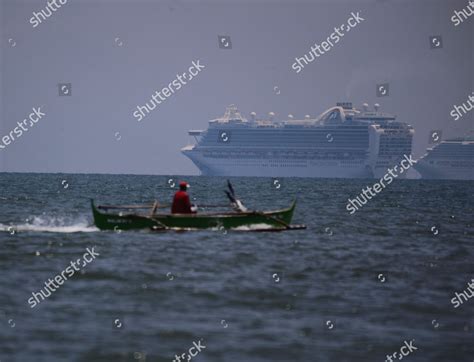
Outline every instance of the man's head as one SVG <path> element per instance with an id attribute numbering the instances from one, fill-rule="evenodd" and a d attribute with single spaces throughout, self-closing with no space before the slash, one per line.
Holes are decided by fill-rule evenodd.
<path id="1" fill-rule="evenodd" d="M 186 182 L 182 181 L 181 183 L 180 181 L 179 187 L 181 191 L 186 191 L 188 187 L 188 184 Z"/>

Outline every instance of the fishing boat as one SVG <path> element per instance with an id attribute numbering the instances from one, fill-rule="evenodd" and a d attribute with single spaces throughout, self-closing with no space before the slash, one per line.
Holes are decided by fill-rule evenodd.
<path id="1" fill-rule="evenodd" d="M 296 205 L 296 199 L 288 208 L 272 211 L 249 211 L 238 198 L 231 183 L 227 180 L 228 190 L 224 190 L 231 204 L 223 205 L 205 205 L 204 208 L 225 207 L 232 207 L 234 211 L 205 212 L 180 214 L 174 213 L 164 213 L 156 212 L 161 208 L 169 208 L 169 206 L 160 206 L 158 201 L 147 205 L 96 205 L 92 199 L 91 203 L 95 225 L 102 230 L 120 230 L 149 229 L 157 231 L 172 230 L 177 230 L 230 229 L 242 231 L 275 231 L 305 229 L 305 225 L 291 225 L 291 223 Z M 109 210 L 124 210 L 117 213 Z M 147 210 L 140 213 L 133 210 Z"/>
<path id="2" fill-rule="evenodd" d="M 152 205 L 128 205 L 118 206 L 96 205 L 93 199 L 91 203 L 95 226 L 102 230 L 120 230 L 149 229 L 157 231 L 174 230 L 231 229 L 241 231 L 277 231 L 301 229 L 307 228 L 303 225 L 290 225 L 296 205 L 296 200 L 287 208 L 273 211 L 243 211 L 221 212 L 205 212 L 193 214 L 180 214 L 162 213 L 156 212 L 156 204 Z M 135 212 L 132 210 L 149 208 L 149 212 Z M 109 211 L 118 209 L 125 210 L 119 212 Z"/>

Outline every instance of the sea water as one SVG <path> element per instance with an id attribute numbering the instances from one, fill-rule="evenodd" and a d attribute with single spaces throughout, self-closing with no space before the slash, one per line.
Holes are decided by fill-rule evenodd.
<path id="1" fill-rule="evenodd" d="M 418 349 L 407 358 L 411 361 L 471 361 L 474 354 L 474 299 L 466 301 L 457 309 L 451 303 L 454 293 L 463 290 L 474 276 L 473 218 L 474 182 L 396 180 L 352 216 L 345 210 L 348 201 L 374 180 L 299 179 L 231 178 L 238 196 L 249 209 L 262 211 L 287 207 L 295 197 L 298 201 L 293 222 L 308 225 L 306 230 L 271 233 L 227 231 L 220 229 L 196 232 L 100 231 L 93 225 L 89 199 L 106 204 L 152 203 L 169 204 L 180 180 L 189 181 L 191 199 L 198 205 L 226 203 L 226 178 L 116 175 L 0 174 L 0 361 L 171 361 L 195 344 L 207 346 L 195 357 L 196 361 L 383 361 L 406 341 L 411 341 Z M 28 299 L 92 246 L 100 255 L 34 308 L 29 305 Z"/>

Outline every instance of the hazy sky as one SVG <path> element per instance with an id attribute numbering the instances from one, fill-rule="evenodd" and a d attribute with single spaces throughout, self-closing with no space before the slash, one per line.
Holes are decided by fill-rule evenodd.
<path id="1" fill-rule="evenodd" d="M 456 27 L 451 21 L 452 13 L 467 6 L 468 0 L 457 0 L 287 1 L 177 1 L 100 1 L 70 0 L 35 28 L 30 22 L 33 13 L 46 8 L 46 1 L 0 0 L 0 138 L 9 133 L 39 105 L 46 116 L 4 149 L 0 149 L 0 171 L 132 173 L 163 174 L 195 174 L 199 171 L 179 150 L 193 141 L 187 134 L 188 129 L 206 129 L 207 121 L 223 114 L 226 106 L 234 102 L 246 116 L 253 111 L 262 116 L 272 111 L 282 118 L 291 113 L 300 119 L 306 114 L 316 116 L 339 101 L 352 101 L 355 105 L 381 103 L 382 109 L 415 126 L 414 154 L 419 157 L 427 146 L 431 130 L 443 130 L 443 138 L 460 135 L 473 128 L 474 111 L 457 121 L 449 115 L 453 105 L 463 103 L 474 89 L 474 16 Z M 314 43 L 320 43 L 357 10 L 365 20 L 349 33 L 326 54 L 317 59 L 298 74 L 291 68 L 295 57 L 302 57 Z M 139 123 L 132 115 L 137 105 L 144 105 L 156 90 L 160 90 L 189 68 L 193 60 L 199 60 L 205 67 L 198 76 L 172 95 Z M 219 49 L 217 35 L 230 35 L 233 49 Z M 376 84 L 390 83 L 389 97 L 376 98 Z M 72 96 L 58 96 L 58 83 L 72 83 Z M 430 49 L 429 38 L 441 34 L 443 45 L 441 49 Z"/>

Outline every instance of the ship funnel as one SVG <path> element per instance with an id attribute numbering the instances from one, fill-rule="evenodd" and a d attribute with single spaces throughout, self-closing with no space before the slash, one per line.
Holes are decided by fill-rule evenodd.
<path id="1" fill-rule="evenodd" d="M 270 121 L 273 121 L 275 116 L 275 113 L 273 112 L 269 112 Z"/>
<path id="2" fill-rule="evenodd" d="M 369 107 L 368 103 L 363 103 L 363 109 L 366 113 L 367 112 Z"/>
<path id="3" fill-rule="evenodd" d="M 253 121 L 257 120 L 256 119 L 256 112 L 251 112 L 250 114 L 252 122 Z"/>
<path id="4" fill-rule="evenodd" d="M 311 119 L 311 116 L 309 115 L 305 115 L 305 119 L 307 119 L 307 120 Z"/>
<path id="5" fill-rule="evenodd" d="M 292 114 L 288 114 L 288 119 L 294 119 L 294 116 Z"/>
<path id="6" fill-rule="evenodd" d="M 378 111 L 380 108 L 380 104 L 376 103 L 375 105 L 374 103 L 374 107 L 375 111 Z"/>

